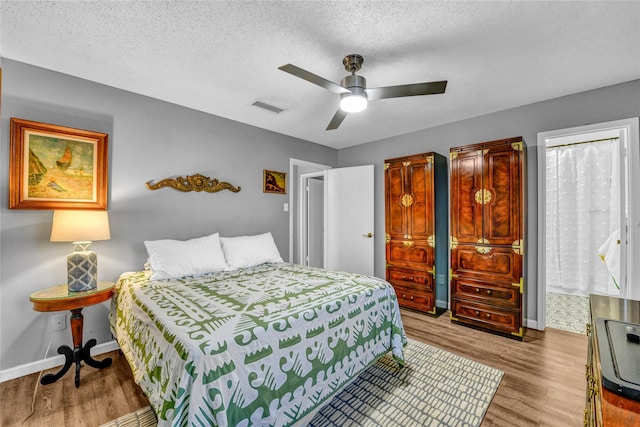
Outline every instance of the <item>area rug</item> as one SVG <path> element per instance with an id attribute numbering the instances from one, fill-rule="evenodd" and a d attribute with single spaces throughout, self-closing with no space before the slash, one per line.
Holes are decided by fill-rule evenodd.
<path id="1" fill-rule="evenodd" d="M 310 422 L 309 427 L 346 426 L 378 426 L 382 427 L 433 426 L 479 426 L 503 376 L 503 372 L 493 368 L 414 340 L 409 340 L 405 352 L 406 366 L 400 371 L 390 355 L 386 355 L 331 400 Z M 149 406 L 136 412 L 124 416 L 100 427 L 156 427 L 156 418 Z"/>

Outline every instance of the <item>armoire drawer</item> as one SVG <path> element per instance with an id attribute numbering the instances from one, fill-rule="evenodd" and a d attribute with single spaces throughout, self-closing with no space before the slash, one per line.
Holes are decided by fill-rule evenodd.
<path id="1" fill-rule="evenodd" d="M 434 308 L 434 300 L 433 293 L 425 291 L 418 286 L 407 286 L 392 284 L 396 293 L 397 299 L 400 306 L 421 311 L 431 312 Z"/>
<path id="2" fill-rule="evenodd" d="M 386 245 L 387 257 L 387 263 L 399 266 L 424 268 L 425 265 L 432 266 L 434 263 L 434 252 L 432 247 L 428 245 L 427 241 L 408 240 L 392 240 Z"/>
<path id="3" fill-rule="evenodd" d="M 429 273 L 425 271 L 421 271 L 391 267 L 387 267 L 387 280 L 394 285 L 401 285 L 411 287 L 415 286 L 418 289 L 429 292 L 433 292 L 433 276 Z"/>
<path id="4" fill-rule="evenodd" d="M 465 245 L 459 245 L 451 251 L 451 267 L 453 275 L 477 278 L 494 281 L 502 281 L 512 283 L 519 283 L 522 276 L 522 255 L 517 254 L 511 247 L 494 247 L 482 245 L 475 246 Z"/>
<path id="5" fill-rule="evenodd" d="M 475 301 L 464 300 L 452 298 L 451 314 L 452 320 L 471 325 L 498 332 L 517 335 L 521 333 L 521 324 L 520 315 L 518 311 L 508 309 L 480 303 Z"/>
<path id="6" fill-rule="evenodd" d="M 477 300 L 488 304 L 504 306 L 515 309 L 519 309 L 521 304 L 520 286 L 515 286 L 509 283 L 493 282 L 485 282 L 469 279 L 465 277 L 454 277 L 451 282 L 451 294 L 453 298 L 470 299 Z"/>

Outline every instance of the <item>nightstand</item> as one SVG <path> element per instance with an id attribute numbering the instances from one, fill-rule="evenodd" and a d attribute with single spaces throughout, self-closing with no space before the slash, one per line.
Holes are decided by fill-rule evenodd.
<path id="1" fill-rule="evenodd" d="M 85 361 L 89 366 L 100 369 L 110 366 L 112 362 L 111 357 L 100 361 L 93 359 L 90 354 L 90 349 L 96 345 L 96 339 L 90 339 L 83 347 L 82 343 L 83 327 L 83 316 L 81 312 L 84 307 L 100 303 L 109 300 L 114 293 L 114 282 L 99 282 L 96 289 L 88 291 L 70 292 L 66 284 L 44 289 L 31 294 L 29 298 L 35 311 L 48 312 L 70 310 L 72 314 L 70 318 L 70 324 L 74 348 L 65 345 L 58 347 L 57 353 L 65 355 L 65 364 L 57 374 L 48 374 L 42 377 L 41 381 L 43 385 L 50 384 L 56 381 L 66 373 L 74 362 L 76 366 L 75 386 L 79 388 L 81 362 Z"/>

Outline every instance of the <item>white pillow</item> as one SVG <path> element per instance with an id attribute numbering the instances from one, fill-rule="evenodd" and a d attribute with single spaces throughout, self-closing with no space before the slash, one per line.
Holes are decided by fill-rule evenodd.
<path id="1" fill-rule="evenodd" d="M 234 269 L 254 266 L 269 262 L 283 262 L 273 238 L 270 232 L 253 236 L 225 237 L 221 237 L 220 240 L 226 261 L 230 268 Z"/>
<path id="2" fill-rule="evenodd" d="M 196 275 L 219 271 L 228 270 L 229 268 L 225 261 L 220 242 L 219 233 L 184 241 L 173 240 L 169 239 L 143 242 L 147 249 L 149 260 L 153 274 L 151 280 L 166 279 Z"/>

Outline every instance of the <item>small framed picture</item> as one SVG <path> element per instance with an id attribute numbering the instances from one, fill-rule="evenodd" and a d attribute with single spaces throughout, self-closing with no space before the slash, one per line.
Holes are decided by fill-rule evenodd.
<path id="1" fill-rule="evenodd" d="M 107 210 L 108 134 L 14 118 L 11 118 L 9 194 L 9 209 L 86 209 Z"/>
<path id="2" fill-rule="evenodd" d="M 286 173 L 268 170 L 264 170 L 263 179 L 263 192 L 267 193 L 286 194 Z"/>

